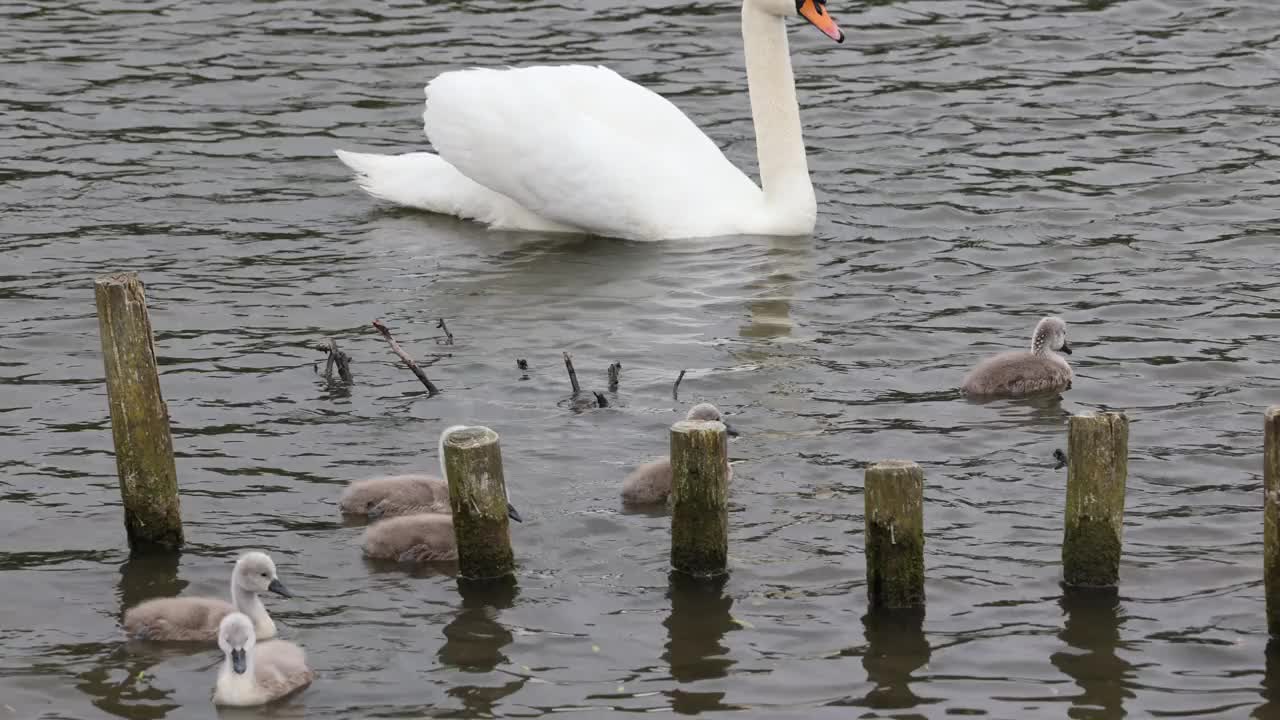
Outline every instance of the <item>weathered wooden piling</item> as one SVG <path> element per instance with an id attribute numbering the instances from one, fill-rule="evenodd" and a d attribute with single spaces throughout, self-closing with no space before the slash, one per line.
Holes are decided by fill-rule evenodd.
<path id="1" fill-rule="evenodd" d="M 99 277 L 94 282 L 116 461 L 129 545 L 134 550 L 162 549 L 171 550 L 180 547 L 184 540 L 168 412 L 161 392 L 143 284 L 134 272 Z"/>
<path id="2" fill-rule="evenodd" d="M 1067 493 L 1062 554 L 1064 583 L 1069 586 L 1086 587 L 1109 587 L 1118 584 L 1128 454 L 1128 418 L 1122 413 L 1089 413 L 1070 417 L 1069 425 Z"/>
<path id="3" fill-rule="evenodd" d="M 697 421 L 683 420 L 670 427 L 670 457 L 672 468 L 672 531 L 671 562 L 674 570 L 693 576 L 706 577 L 724 574 L 727 570 L 728 521 L 727 514 L 728 478 L 727 433 L 725 425 L 719 421 Z"/>
<path id="4" fill-rule="evenodd" d="M 1273 637 L 1280 637 L 1280 405 L 1269 407 L 1264 416 L 1264 581 L 1268 630 Z"/>
<path id="5" fill-rule="evenodd" d="M 458 551 L 459 575 L 467 579 L 492 579 L 511 575 L 515 568 L 508 527 L 508 503 L 498 433 L 486 427 L 456 427 L 448 432 L 443 441 L 443 453 Z"/>
<path id="6" fill-rule="evenodd" d="M 924 568 L 923 471 L 915 462 L 901 460 L 885 460 L 866 468 L 864 486 L 865 514 L 865 549 L 869 605 L 874 609 L 898 609 L 921 608 L 925 605 Z"/>

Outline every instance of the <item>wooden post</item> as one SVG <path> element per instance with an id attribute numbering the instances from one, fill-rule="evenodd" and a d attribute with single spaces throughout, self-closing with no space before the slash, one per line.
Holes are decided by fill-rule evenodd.
<path id="1" fill-rule="evenodd" d="M 1269 407 L 1265 414 L 1264 429 L 1264 580 L 1268 628 L 1272 637 L 1280 637 L 1280 405 Z"/>
<path id="2" fill-rule="evenodd" d="M 921 608 L 925 605 L 924 571 L 923 471 L 915 462 L 901 460 L 886 460 L 866 468 L 864 486 L 865 510 L 865 548 L 869 605 L 874 609 L 898 609 Z"/>
<path id="3" fill-rule="evenodd" d="M 1071 416 L 1069 425 L 1068 476 L 1063 551 L 1063 574 L 1065 585 L 1081 587 L 1110 587 L 1118 584 L 1128 453 L 1128 418 L 1122 413 L 1090 413 Z"/>
<path id="4" fill-rule="evenodd" d="M 443 453 L 458 551 L 459 575 L 467 579 L 492 579 L 511 575 L 515 568 L 508 527 L 508 504 L 498 434 L 486 426 L 451 428 L 443 440 Z"/>
<path id="5" fill-rule="evenodd" d="M 672 473 L 672 531 L 671 562 L 674 570 L 693 576 L 708 577 L 726 573 L 728 536 L 727 500 L 728 468 L 726 427 L 721 421 L 697 421 L 683 420 L 672 425 L 670 433 L 670 457 Z"/>
<path id="6" fill-rule="evenodd" d="M 147 311 L 144 288 L 135 272 L 100 277 L 95 280 L 95 292 L 117 467 L 129 546 L 135 550 L 158 549 L 172 550 L 182 546 L 184 539 L 168 412 L 162 396 L 154 352 L 152 330 Z"/>

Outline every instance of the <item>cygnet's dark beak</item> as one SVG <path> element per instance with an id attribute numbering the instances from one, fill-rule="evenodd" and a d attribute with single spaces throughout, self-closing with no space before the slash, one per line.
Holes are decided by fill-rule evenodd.
<path id="1" fill-rule="evenodd" d="M 247 669 L 246 649 L 233 649 L 230 654 L 233 671 L 237 674 L 244 674 Z"/>
<path id="2" fill-rule="evenodd" d="M 739 437 L 739 432 L 731 424 L 726 421 L 721 420 L 724 425 L 728 436 L 733 437 Z"/>
<path id="3" fill-rule="evenodd" d="M 1064 340 L 1063 344 L 1060 351 L 1065 354 L 1072 354 L 1072 350 L 1066 340 Z"/>
<path id="4" fill-rule="evenodd" d="M 370 503 L 366 513 L 369 520 L 378 520 L 383 516 L 384 512 L 381 503 L 376 504 Z"/>
<path id="5" fill-rule="evenodd" d="M 507 511 L 508 517 L 517 522 L 522 522 L 522 517 L 516 509 L 512 504 L 508 502 L 507 505 Z"/>
<path id="6" fill-rule="evenodd" d="M 268 590 L 273 593 L 289 598 L 295 597 L 277 578 L 274 578 L 268 585 Z"/>

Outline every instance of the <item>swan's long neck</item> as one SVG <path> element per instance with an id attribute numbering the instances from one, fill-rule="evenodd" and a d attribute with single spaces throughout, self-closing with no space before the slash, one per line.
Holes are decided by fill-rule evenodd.
<path id="1" fill-rule="evenodd" d="M 754 123 L 762 188 L 767 204 L 780 211 L 816 214 L 816 201 L 809 174 L 784 18 L 764 12 L 749 0 L 745 0 L 742 10 L 742 27 L 749 92 Z"/>
<path id="2" fill-rule="evenodd" d="M 259 638 L 273 637 L 275 633 L 275 625 L 256 592 L 239 587 L 234 575 L 231 584 L 232 603 L 236 610 L 248 616 L 254 625 L 256 633 Z"/>

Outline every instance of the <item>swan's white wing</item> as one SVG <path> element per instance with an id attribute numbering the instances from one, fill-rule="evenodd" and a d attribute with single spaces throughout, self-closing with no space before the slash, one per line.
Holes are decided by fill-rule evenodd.
<path id="1" fill-rule="evenodd" d="M 478 69 L 442 73 L 426 87 L 425 132 L 441 156 L 468 178 L 512 200 L 545 219 L 604 235 L 639 238 L 683 237 L 736 232 L 745 215 L 762 203 L 762 194 L 678 108 L 661 96 L 602 67 L 558 66 L 500 70 Z"/>

